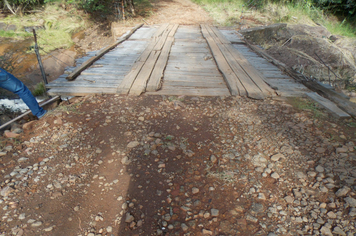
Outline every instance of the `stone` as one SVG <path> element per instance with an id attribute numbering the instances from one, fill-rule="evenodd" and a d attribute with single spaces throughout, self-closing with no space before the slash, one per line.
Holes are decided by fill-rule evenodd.
<path id="1" fill-rule="evenodd" d="M 258 222 L 258 219 L 248 214 L 247 216 L 246 214 L 246 220 L 251 222 L 256 223 Z"/>
<path id="2" fill-rule="evenodd" d="M 253 165 L 257 167 L 266 167 L 267 165 L 267 159 L 264 157 L 260 155 L 262 154 L 257 154 L 259 155 L 255 155 L 252 159 L 252 161 L 251 159 Z"/>
<path id="3" fill-rule="evenodd" d="M 348 197 L 344 199 L 346 203 L 347 202 L 351 207 L 356 207 L 356 199 L 349 197 Z"/>
<path id="4" fill-rule="evenodd" d="M 7 138 L 16 138 L 20 136 L 20 134 L 15 133 L 8 130 L 5 130 L 4 132 L 4 136 Z"/>
<path id="5" fill-rule="evenodd" d="M 219 210 L 217 209 L 211 209 L 211 216 L 216 217 L 219 215 Z"/>
<path id="6" fill-rule="evenodd" d="M 130 213 L 126 213 L 126 214 L 125 222 L 128 223 L 132 223 L 130 222 L 134 221 L 134 215 L 133 217 Z"/>
<path id="7" fill-rule="evenodd" d="M 292 204 L 294 200 L 293 197 L 289 196 L 287 196 L 283 199 L 289 204 Z"/>
<path id="8" fill-rule="evenodd" d="M 202 229 L 202 234 L 205 235 L 213 235 L 213 232 L 209 230 L 205 229 Z"/>
<path id="9" fill-rule="evenodd" d="M 328 236 L 333 236 L 332 232 L 331 232 L 330 228 L 329 228 L 325 226 L 324 226 L 320 229 L 320 233 L 323 235 Z"/>
<path id="10" fill-rule="evenodd" d="M 49 232 L 53 230 L 53 226 L 51 226 L 42 230 L 46 231 L 44 232 Z"/>
<path id="11" fill-rule="evenodd" d="M 336 227 L 334 228 L 332 233 L 335 235 L 347 236 L 346 235 L 346 234 L 340 227 Z"/>
<path id="12" fill-rule="evenodd" d="M 215 155 L 211 155 L 210 160 L 212 163 L 216 163 L 217 161 L 217 159 Z"/>
<path id="13" fill-rule="evenodd" d="M 347 186 L 345 186 L 339 189 L 338 190 L 335 194 L 337 197 L 343 197 L 347 195 L 351 190 L 352 189 Z"/>
<path id="14" fill-rule="evenodd" d="M 183 224 L 182 222 L 181 227 L 183 231 L 184 232 L 188 231 L 189 228 L 188 227 L 184 222 Z"/>
<path id="15" fill-rule="evenodd" d="M 192 190 L 192 194 L 196 194 L 199 193 L 199 189 L 195 187 L 193 187 Z"/>
<path id="16" fill-rule="evenodd" d="M 331 211 L 327 213 L 327 216 L 332 219 L 335 219 L 337 217 L 335 213 Z"/>
<path id="17" fill-rule="evenodd" d="M 22 163 L 28 161 L 29 159 L 30 158 L 22 157 L 17 160 L 18 163 Z"/>
<path id="18" fill-rule="evenodd" d="M 132 161 L 128 158 L 130 157 L 125 156 L 121 159 L 121 163 L 124 165 L 129 165 L 131 162 Z"/>
<path id="19" fill-rule="evenodd" d="M 281 158 L 285 158 L 285 156 L 283 154 L 279 153 L 277 154 L 276 154 L 272 156 L 271 155 L 271 160 L 277 162 L 275 161 L 279 161 Z"/>
<path id="20" fill-rule="evenodd" d="M 271 177 L 275 179 L 279 179 L 280 177 L 278 173 L 274 172 L 271 174 Z"/>
<path id="21" fill-rule="evenodd" d="M 324 172 L 325 169 L 323 169 L 325 168 L 320 165 L 318 165 L 315 169 L 316 171 L 320 173 Z"/>
<path id="22" fill-rule="evenodd" d="M 134 141 L 130 142 L 127 146 L 127 148 L 134 148 L 138 146 L 139 145 L 141 144 L 137 141 Z"/>
<path id="23" fill-rule="evenodd" d="M 6 197 L 10 194 L 15 191 L 12 187 L 8 186 L 7 186 L 3 188 L 2 188 L 0 192 L 0 195 L 4 197 Z"/>
<path id="24" fill-rule="evenodd" d="M 41 221 L 37 221 L 33 223 L 30 225 L 33 227 L 38 227 L 42 225 L 42 222 Z"/>
<path id="25" fill-rule="evenodd" d="M 321 154 L 324 153 L 325 153 L 326 149 L 321 147 L 317 147 L 319 148 L 316 148 L 316 152 Z"/>

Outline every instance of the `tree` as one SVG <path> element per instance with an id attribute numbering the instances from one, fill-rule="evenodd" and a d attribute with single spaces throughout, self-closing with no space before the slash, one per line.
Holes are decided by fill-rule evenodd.
<path id="1" fill-rule="evenodd" d="M 22 16 L 25 9 L 30 6 L 32 7 L 32 6 L 40 4 L 41 3 L 37 0 L 4 0 L 4 6 L 9 9 L 10 12 L 15 15 L 19 15 Z"/>

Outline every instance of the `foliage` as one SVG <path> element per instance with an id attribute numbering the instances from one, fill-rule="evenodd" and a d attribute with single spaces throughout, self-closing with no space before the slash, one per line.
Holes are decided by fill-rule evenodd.
<path id="1" fill-rule="evenodd" d="M 37 84 L 35 88 L 32 92 L 33 95 L 36 96 L 41 96 L 45 94 L 46 92 L 46 88 L 43 82 L 41 82 Z"/>

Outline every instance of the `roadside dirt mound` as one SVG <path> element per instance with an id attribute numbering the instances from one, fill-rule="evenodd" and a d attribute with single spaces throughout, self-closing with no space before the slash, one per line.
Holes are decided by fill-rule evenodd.
<path id="1" fill-rule="evenodd" d="M 321 26 L 296 25 L 280 24 L 275 24 L 269 26 L 252 28 L 240 31 L 246 39 L 265 48 L 268 53 L 280 61 L 310 77 L 313 77 L 321 81 L 330 81 L 335 85 L 343 86 L 350 83 L 355 83 L 356 75 L 356 40 L 345 39 L 339 36 L 333 35 Z M 330 67 L 337 77 L 327 68 Z"/>

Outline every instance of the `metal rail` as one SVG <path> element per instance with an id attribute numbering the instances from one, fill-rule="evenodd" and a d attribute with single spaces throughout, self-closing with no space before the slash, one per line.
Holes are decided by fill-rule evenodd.
<path id="1" fill-rule="evenodd" d="M 28 115 L 32 112 L 29 110 L 19 116 L 9 121 L 4 124 L 3 123 L 0 127 L 0 131 L 1 130 L 7 126 L 20 119 L 27 115 Z M 53 102 L 61 98 L 59 97 L 61 96 L 56 96 L 52 98 L 40 103 L 39 105 L 41 106 L 41 107 Z"/>

